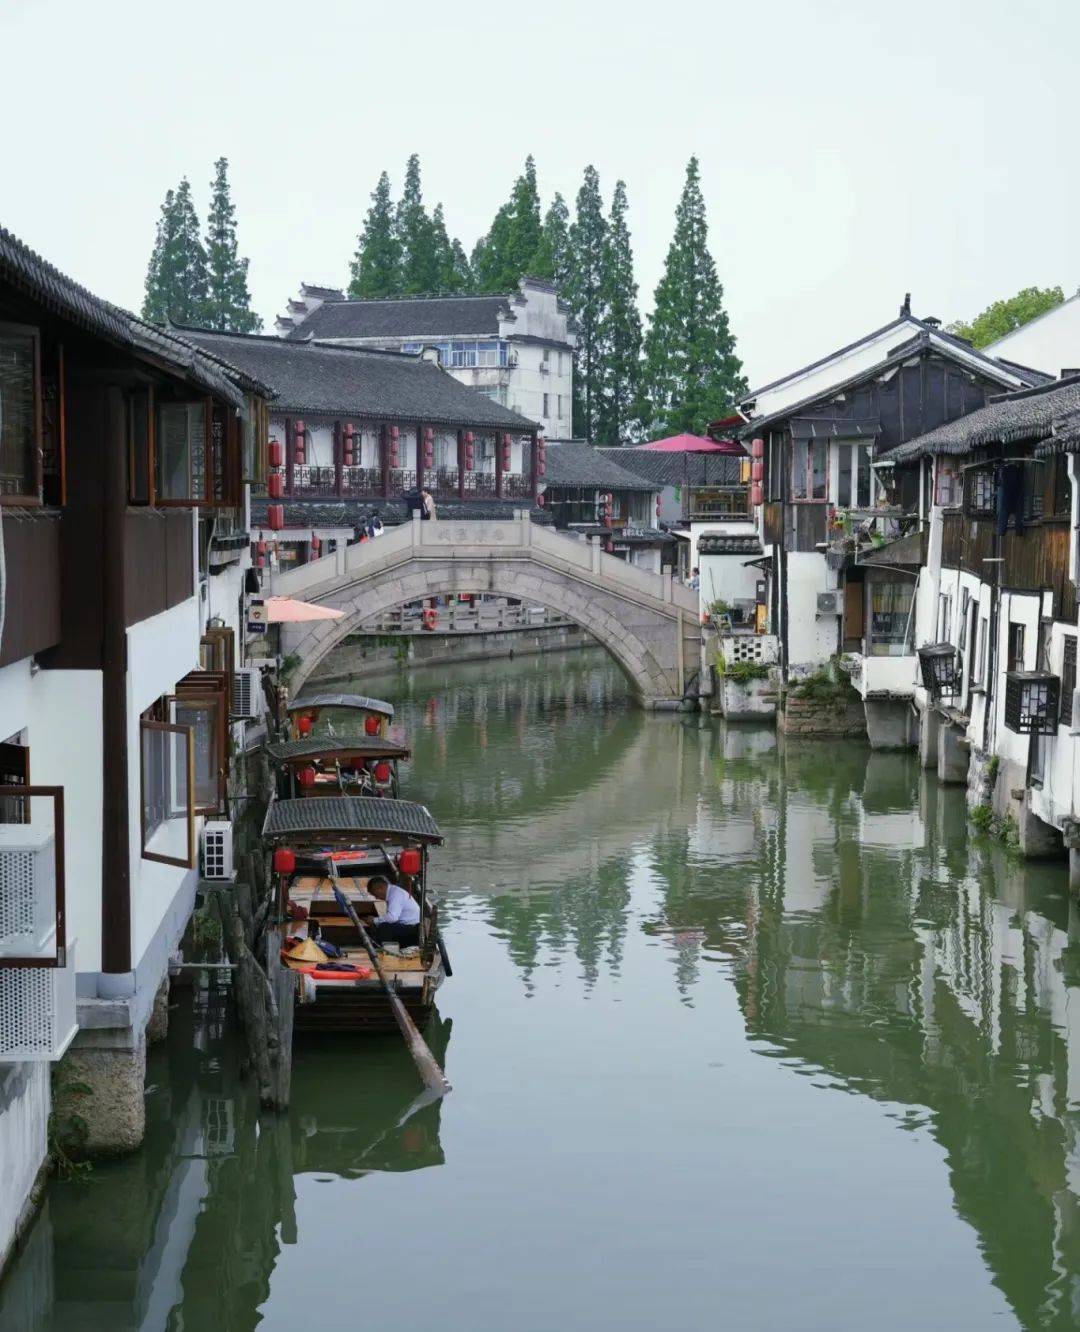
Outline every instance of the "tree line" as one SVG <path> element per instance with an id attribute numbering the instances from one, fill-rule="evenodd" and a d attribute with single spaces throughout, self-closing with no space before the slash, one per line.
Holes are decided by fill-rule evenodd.
<path id="1" fill-rule="evenodd" d="M 572 210 L 559 192 L 543 210 L 532 156 L 488 227 L 468 255 L 459 240 L 448 235 L 442 203 L 429 212 L 423 198 L 420 159 L 415 153 L 407 161 L 401 197 L 395 202 L 388 173 L 379 175 L 350 266 L 349 296 L 357 299 L 509 293 L 525 275 L 550 280 L 568 306 L 575 324 L 573 434 L 597 444 L 613 444 L 680 431 L 702 432 L 709 420 L 725 415 L 746 386 L 723 302 L 723 290 L 710 249 L 698 160 L 691 157 L 675 216 L 674 231 L 650 316 L 641 320 L 625 183 L 618 179 L 606 206 L 597 170 L 587 165 Z M 244 332 L 262 328 L 251 308 L 247 282 L 248 261 L 237 254 L 235 209 L 230 199 L 226 158 L 216 162 L 206 236 L 202 238 L 187 178 L 165 196 L 146 281 L 145 318 Z"/>
<path id="2" fill-rule="evenodd" d="M 142 317 L 150 322 L 162 324 L 169 322 L 224 331 L 256 332 L 262 329 L 262 321 L 252 310 L 247 281 L 248 260 L 238 255 L 235 207 L 231 201 L 227 159 L 221 156 L 215 164 L 205 236 L 200 237 L 200 226 L 188 179 L 184 176 L 176 190 L 169 190 L 162 205 L 146 278 Z"/>
<path id="3" fill-rule="evenodd" d="M 574 360 L 573 428 L 575 435 L 599 444 L 613 444 L 662 433 L 703 431 L 707 422 L 726 413 L 745 385 L 723 301 L 723 289 L 710 251 L 698 160 L 690 158 L 663 275 L 656 289 L 654 309 L 643 324 L 639 308 L 625 183 L 618 179 L 606 209 L 596 168 L 586 166 L 572 213 L 561 193 L 555 193 L 545 212 L 542 208 L 534 159 L 529 156 L 507 199 L 468 256 L 459 240 L 448 236 L 441 202 L 429 214 L 423 200 L 419 157 L 408 159 L 400 201 L 394 203 L 389 175 L 384 171 L 377 182 L 351 264 L 348 296 L 363 299 L 511 292 L 525 275 L 552 281 L 570 309 L 578 334 Z"/>

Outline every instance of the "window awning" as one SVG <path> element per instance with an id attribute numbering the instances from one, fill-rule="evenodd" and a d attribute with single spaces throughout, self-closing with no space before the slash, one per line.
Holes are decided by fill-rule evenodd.
<path id="1" fill-rule="evenodd" d="M 882 429 L 880 420 L 874 418 L 852 419 L 830 418 L 792 418 L 790 426 L 793 437 L 797 439 L 818 438 L 855 438 L 859 437 L 874 438 Z"/>

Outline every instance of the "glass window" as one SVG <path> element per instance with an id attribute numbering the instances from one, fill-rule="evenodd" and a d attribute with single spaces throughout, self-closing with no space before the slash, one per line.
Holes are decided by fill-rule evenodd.
<path id="1" fill-rule="evenodd" d="M 38 365 L 38 340 L 36 330 L 10 325 L 0 325 L 0 499 L 11 501 L 37 500 L 39 491 L 39 435 L 40 395 Z"/>
<path id="2" fill-rule="evenodd" d="M 1073 720 L 1073 697 L 1077 681 L 1077 635 L 1071 634 L 1063 638 L 1063 651 L 1061 681 L 1060 708 L 1059 720 L 1061 724 L 1071 727 Z"/>
<path id="3" fill-rule="evenodd" d="M 141 719 L 141 794 L 142 852 L 143 858 L 187 868 L 195 866 L 195 855 L 193 787 L 194 755 L 192 731 L 187 727 L 145 718 Z"/>
<path id="4" fill-rule="evenodd" d="M 870 583 L 870 621 L 869 630 L 871 655 L 903 655 L 906 649 L 908 626 L 914 590 L 914 579 L 891 582 L 880 582 L 876 580 Z"/>
<path id="5" fill-rule="evenodd" d="M 794 446 L 792 498 L 824 500 L 827 492 L 826 479 L 827 442 L 823 440 L 796 440 Z"/>
<path id="6" fill-rule="evenodd" d="M 169 698 L 171 720 L 174 724 L 190 730 L 193 738 L 193 762 L 194 802 L 196 814 L 214 815 L 222 811 L 224 787 L 224 740 L 225 722 L 220 695 L 202 697 L 185 694 Z"/>
<path id="7" fill-rule="evenodd" d="M 157 499 L 168 501 L 198 501 L 206 498 L 206 405 L 201 402 L 163 403 L 159 405 L 155 463 L 155 486 Z"/>
<path id="8" fill-rule="evenodd" d="M 548 419 L 550 414 L 549 409 L 549 395 L 545 392 L 542 396 L 542 415 L 544 419 Z"/>
<path id="9" fill-rule="evenodd" d="M 852 503 L 852 480 L 851 467 L 852 463 L 851 450 L 845 447 L 840 447 L 838 454 L 837 486 L 836 503 L 842 507 L 850 507 Z"/>
<path id="10" fill-rule="evenodd" d="M 841 441 L 834 444 L 835 468 L 835 501 L 838 506 L 866 509 L 871 506 L 873 493 L 870 463 L 870 444 L 861 442 L 853 443 Z"/>

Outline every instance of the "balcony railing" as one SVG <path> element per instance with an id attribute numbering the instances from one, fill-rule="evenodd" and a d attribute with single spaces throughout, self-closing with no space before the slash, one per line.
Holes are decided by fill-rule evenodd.
<path id="1" fill-rule="evenodd" d="M 291 489 L 287 487 L 286 494 L 293 497 L 312 498 L 398 498 L 403 493 L 417 488 L 418 472 L 409 468 L 396 468 L 389 471 L 387 489 L 383 489 L 383 470 L 378 467 L 342 466 L 339 491 L 336 467 L 304 464 L 293 466 Z M 452 498 L 460 495 L 461 477 L 457 466 L 425 470 L 422 484 L 437 498 Z M 464 475 L 464 493 L 468 496 L 495 497 L 497 493 L 495 472 L 467 471 Z M 532 498 L 533 486 L 531 473 L 508 472 L 503 475 L 502 497 L 513 499 Z"/>
<path id="2" fill-rule="evenodd" d="M 733 488 L 709 488 L 689 490 L 686 500 L 686 518 L 715 518 L 748 519 L 752 517 L 749 487 L 741 486 Z"/>

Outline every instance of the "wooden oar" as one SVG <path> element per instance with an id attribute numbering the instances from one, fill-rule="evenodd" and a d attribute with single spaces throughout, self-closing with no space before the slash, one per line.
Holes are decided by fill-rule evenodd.
<path id="1" fill-rule="evenodd" d="M 423 1081 L 428 1088 L 440 1095 L 444 1095 L 452 1089 L 442 1070 L 385 974 L 378 959 L 377 951 L 352 905 L 337 886 L 336 866 L 331 861 L 331 879 L 333 891 L 339 907 L 347 914 L 357 931 L 385 992 L 397 1023 Z"/>

